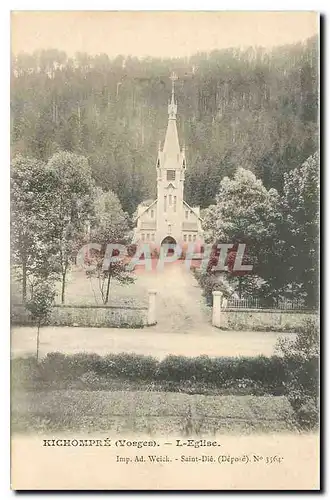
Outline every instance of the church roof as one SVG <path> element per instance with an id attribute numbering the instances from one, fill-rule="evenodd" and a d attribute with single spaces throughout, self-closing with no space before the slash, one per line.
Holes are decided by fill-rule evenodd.
<path id="1" fill-rule="evenodd" d="M 187 208 L 193 212 L 191 213 L 195 213 L 193 214 L 202 221 L 204 220 L 195 212 L 194 208 L 190 207 L 190 205 L 186 202 L 183 200 L 183 204 L 186 205 Z"/>
<path id="2" fill-rule="evenodd" d="M 176 158 L 180 151 L 177 128 L 175 119 L 169 119 L 166 133 L 164 145 L 163 152 L 166 156 L 166 158 Z"/>
<path id="3" fill-rule="evenodd" d="M 158 199 L 154 200 L 149 206 L 145 207 L 145 210 L 134 219 L 134 223 L 137 220 L 153 206 L 158 200 Z M 183 200 L 183 204 L 199 219 L 202 221 L 204 220 L 195 212 L 195 211 L 188 203 Z"/>
<path id="4" fill-rule="evenodd" d="M 133 221 L 134 222 L 136 221 L 145 213 L 157 202 L 157 199 L 153 201 L 150 205 L 145 207 L 145 211 L 144 209 L 142 213 L 141 211 L 141 214 L 137 215 Z"/>
<path id="5" fill-rule="evenodd" d="M 168 122 L 163 151 L 167 158 L 176 158 L 180 151 L 176 121 L 177 107 L 177 103 L 175 102 L 174 89 L 174 82 L 177 78 L 175 74 L 172 74 L 171 78 L 172 80 L 172 91 L 171 100 L 168 106 L 168 116 L 169 114 Z"/>

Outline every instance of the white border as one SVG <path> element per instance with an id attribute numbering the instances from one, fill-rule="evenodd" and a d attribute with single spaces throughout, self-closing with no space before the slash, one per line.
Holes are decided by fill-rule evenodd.
<path id="1" fill-rule="evenodd" d="M 168 0 L 155 3 L 150 1 L 141 1 L 137 3 L 132 0 L 102 1 L 96 0 L 92 2 L 67 0 L 48 1 L 38 0 L 31 2 L 16 0 L 16 2 L 2 2 L 0 8 L 0 43 L 2 70 L 1 75 L 1 157 L 1 194 L 0 198 L 1 210 L 2 239 L 1 252 L 2 273 L 1 278 L 1 310 L 0 314 L 1 326 L 0 335 L 1 343 L 0 350 L 2 357 L 0 365 L 2 389 L 1 408 L 1 463 L 0 486 L 1 498 L 7 498 L 15 493 L 8 491 L 9 483 L 10 467 L 8 451 L 9 447 L 9 405 L 10 397 L 9 374 L 10 339 L 9 330 L 9 187 L 9 145 L 10 141 L 9 134 L 10 113 L 9 108 L 10 96 L 9 92 L 10 36 L 10 10 L 174 10 L 233 10 L 250 11 L 263 10 L 290 11 L 300 10 L 317 11 L 325 15 L 329 12 L 328 2 L 322 1 L 309 2 L 305 0 L 294 1 L 282 0 L 276 2 L 254 1 L 247 2 L 235 0 L 219 2 L 212 0 L 207 0 L 197 3 L 188 1 Z M 325 204 L 324 216 L 326 235 L 330 233 L 330 223 L 329 204 Z M 324 175 L 322 181 L 326 184 L 324 188 L 324 203 L 327 198 L 329 175 Z M 325 311 L 330 309 L 330 297 L 325 294 L 323 305 Z M 330 276 L 327 268 L 325 273 L 322 269 L 325 287 Z M 329 341 L 326 346 L 326 353 L 324 357 L 324 366 L 329 358 Z M 324 32 L 324 51 L 328 48 L 326 33 Z M 321 68 L 324 75 L 324 85 L 323 92 L 326 92 L 325 79 L 326 68 Z M 324 173 L 329 168 L 324 157 L 323 162 Z M 324 122 L 328 117 L 328 105 L 324 115 Z M 324 327 L 323 338 L 323 347 L 327 331 Z M 328 376 L 322 383 L 328 388 Z M 328 477 L 328 463 L 323 474 Z M 328 136 L 323 136 L 323 142 L 327 143 Z M 328 432 L 326 444 L 328 450 Z M 329 241 L 325 240 L 326 248 Z M 222 496 L 228 496 L 223 492 Z M 90 497 L 96 496 L 90 493 Z"/>

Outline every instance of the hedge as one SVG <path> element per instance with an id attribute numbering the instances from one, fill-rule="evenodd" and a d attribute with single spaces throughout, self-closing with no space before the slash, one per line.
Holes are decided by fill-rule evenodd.
<path id="1" fill-rule="evenodd" d="M 114 379 L 154 382 L 158 381 L 175 382 L 192 382 L 209 384 L 215 387 L 221 387 L 235 381 L 248 380 L 261 386 L 273 394 L 283 394 L 287 383 L 293 371 L 301 373 L 301 383 L 312 392 L 317 386 L 318 380 L 317 359 L 308 361 L 303 371 L 301 365 L 295 366 L 294 360 L 288 361 L 276 356 L 270 357 L 235 357 L 237 358 L 200 356 L 194 358 L 171 355 L 160 361 L 150 356 L 123 353 L 119 354 L 112 354 L 102 357 L 96 354 L 83 353 L 70 355 L 54 352 L 49 354 L 38 363 L 34 357 L 26 358 L 13 358 L 12 363 L 12 374 L 13 380 L 21 381 L 23 385 L 39 381 L 65 381 L 77 379 L 87 373 L 93 373 L 98 376 Z"/>

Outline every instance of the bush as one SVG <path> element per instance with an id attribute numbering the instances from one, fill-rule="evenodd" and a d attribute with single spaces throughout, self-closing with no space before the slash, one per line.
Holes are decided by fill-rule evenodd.
<path id="1" fill-rule="evenodd" d="M 67 355 L 60 353 L 50 353 L 37 364 L 36 357 L 26 358 L 17 358 L 12 361 L 12 382 L 14 386 L 32 389 L 48 386 L 65 387 L 77 384 L 95 390 L 99 387 L 112 386 L 109 380 L 128 381 L 129 387 L 133 384 L 148 385 L 151 391 L 161 387 L 166 391 L 191 393 L 220 392 L 230 393 L 286 395 L 295 412 L 297 423 L 300 427 L 311 428 L 315 425 L 318 405 L 318 360 L 315 356 L 303 359 L 296 355 L 275 356 L 268 358 L 263 356 L 253 357 L 238 357 L 234 358 L 224 357 L 211 358 L 207 356 L 189 357 L 171 355 L 160 361 L 150 356 L 124 353 L 112 354 L 102 357 L 96 354 L 81 353 L 72 355 Z"/>
<path id="2" fill-rule="evenodd" d="M 295 416 L 297 421 L 302 428 L 307 429 L 314 429 L 318 425 L 319 421 L 319 409 L 314 399 L 306 398 L 303 403 L 299 406 L 295 412 Z"/>
<path id="3" fill-rule="evenodd" d="M 319 323 L 315 320 L 311 319 L 307 319 L 305 325 L 298 332 L 295 339 L 283 338 L 279 339 L 276 346 L 276 350 L 287 359 L 298 359 L 301 361 L 308 360 L 312 358 L 319 358 Z"/>
<path id="4" fill-rule="evenodd" d="M 150 356 L 146 356 L 135 354 L 119 353 L 121 354 L 111 354 L 103 358 L 101 365 L 101 372 L 106 375 L 115 378 L 121 378 L 137 380 L 154 380 L 156 372 L 158 361 L 154 358 Z"/>
<path id="5" fill-rule="evenodd" d="M 195 276 L 199 284 L 203 291 L 203 295 L 205 298 L 207 305 L 212 306 L 213 302 L 213 291 L 221 291 L 226 299 L 232 296 L 233 290 L 225 278 L 208 271 L 201 272 L 201 271 L 195 272 Z"/>
<path id="6" fill-rule="evenodd" d="M 261 356 L 253 358 L 229 358 L 225 357 L 211 358 L 207 356 L 201 356 L 193 358 L 188 357 L 171 355 L 160 361 L 150 356 L 123 353 L 117 354 L 110 354 L 104 357 L 94 354 L 83 353 L 71 355 L 65 355 L 61 353 L 50 353 L 37 365 L 34 358 L 13 360 L 13 372 L 21 374 L 15 376 L 16 382 L 29 386 L 34 383 L 53 383 L 76 381 L 80 380 L 87 383 L 93 379 L 93 387 L 97 382 L 97 377 L 103 379 L 116 379 L 136 381 L 141 381 L 158 384 L 163 383 L 169 384 L 176 391 L 183 386 L 185 393 L 189 387 L 228 388 L 250 388 L 263 392 L 278 395 L 283 393 L 290 369 L 284 366 L 282 358 L 276 357 L 269 358 Z"/>
<path id="7" fill-rule="evenodd" d="M 286 394 L 295 412 L 297 424 L 304 429 L 312 429 L 318 424 L 319 412 L 319 327 L 318 322 L 311 320 L 307 320 L 304 328 L 298 332 L 294 340 L 286 338 L 279 341 L 276 348 L 278 352 L 282 354 L 286 369 Z"/>
<path id="8" fill-rule="evenodd" d="M 80 353 L 72 355 L 66 355 L 59 353 L 50 353 L 44 359 L 42 363 L 43 372 L 45 377 L 53 376 L 63 379 L 74 379 L 79 378 L 87 372 L 92 372 L 99 375 L 105 375 L 112 378 L 119 378 L 145 380 L 154 379 L 157 365 L 157 360 L 149 356 L 143 356 L 135 354 L 119 353 L 121 354 L 112 354 L 102 357 L 94 353 Z"/>

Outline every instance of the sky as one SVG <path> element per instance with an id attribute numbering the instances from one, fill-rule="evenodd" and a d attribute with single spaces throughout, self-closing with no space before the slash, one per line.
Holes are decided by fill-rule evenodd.
<path id="1" fill-rule="evenodd" d="M 244 47 L 257 45 L 269 48 L 278 45 L 293 43 L 303 40 L 318 33 L 318 13 L 310 11 L 255 12 L 179 11 L 175 12 L 127 11 L 18 11 L 12 12 L 11 29 L 11 47 L 13 52 L 32 52 L 39 49 L 55 48 L 64 51 L 70 56 L 79 51 L 91 54 L 106 53 L 111 57 L 120 54 L 141 57 L 149 56 L 160 57 L 175 57 L 188 56 L 198 52 L 237 46 Z"/>

